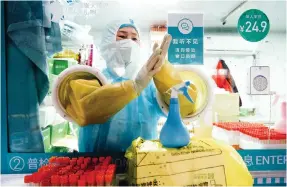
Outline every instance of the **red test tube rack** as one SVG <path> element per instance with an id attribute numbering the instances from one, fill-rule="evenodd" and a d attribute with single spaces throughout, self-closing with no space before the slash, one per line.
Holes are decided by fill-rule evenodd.
<path id="1" fill-rule="evenodd" d="M 116 165 L 112 163 L 112 157 L 108 156 L 108 157 L 93 158 L 89 157 L 80 157 L 76 158 L 62 157 L 51 157 L 48 164 L 38 169 L 38 171 L 30 175 L 26 175 L 24 178 L 24 183 L 33 186 L 112 186 L 115 178 L 116 172 Z"/>

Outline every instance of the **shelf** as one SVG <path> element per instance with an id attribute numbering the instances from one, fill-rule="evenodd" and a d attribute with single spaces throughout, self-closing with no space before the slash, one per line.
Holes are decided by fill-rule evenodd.
<path id="1" fill-rule="evenodd" d="M 252 96 L 271 96 L 276 94 L 272 92 L 268 93 L 270 94 L 254 94 L 246 93 L 247 95 Z"/>
<path id="2" fill-rule="evenodd" d="M 271 121 L 270 122 L 269 117 L 259 116 L 261 115 L 254 115 L 256 116 L 240 117 L 239 116 L 239 120 L 242 122 L 258 123 L 262 123 L 268 125 L 272 125 L 276 122 L 275 121 Z"/>

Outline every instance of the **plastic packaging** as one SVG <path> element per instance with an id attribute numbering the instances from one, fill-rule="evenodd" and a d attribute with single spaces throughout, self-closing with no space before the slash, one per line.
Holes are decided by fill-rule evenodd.
<path id="1" fill-rule="evenodd" d="M 56 58 L 71 58 L 77 61 L 78 63 L 80 59 L 79 60 L 80 56 L 79 58 L 79 53 L 69 49 L 66 49 L 62 51 L 53 55 L 54 60 Z"/>
<path id="2" fill-rule="evenodd" d="M 62 34 L 70 39 L 77 44 L 89 44 L 93 41 L 93 37 L 92 36 L 88 34 L 91 29 L 91 26 L 84 26 L 80 25 L 68 20 L 64 20 L 59 23 L 60 24 L 61 32 Z"/>
<path id="3" fill-rule="evenodd" d="M 188 130 L 185 126 L 185 125 L 182 121 L 180 114 L 179 107 L 178 94 L 180 93 L 184 95 L 189 101 L 193 103 L 193 101 L 191 97 L 190 97 L 188 93 L 188 89 L 191 83 L 187 80 L 186 82 L 176 85 L 171 88 L 171 95 L 169 109 L 169 113 L 166 121 L 160 133 L 160 140 L 162 144 L 166 147 L 173 148 L 177 148 L 185 146 L 189 143 L 190 139 L 189 131 Z"/>
<path id="4" fill-rule="evenodd" d="M 134 140 L 125 155 L 128 160 L 128 179 L 129 185 L 164 186 L 253 186 L 253 179 L 241 156 L 232 147 L 214 140 L 212 139 L 199 139 L 192 137 L 188 146 L 178 149 L 168 148 L 164 148 L 158 140 L 151 141 L 140 138 Z"/>
<path id="5" fill-rule="evenodd" d="M 59 74 L 66 69 L 73 66 L 77 65 L 79 63 L 75 60 L 76 59 L 71 57 L 73 56 L 67 56 L 71 58 L 61 58 L 61 54 L 59 54 L 58 53 L 57 58 L 52 58 L 48 59 L 49 67 L 49 86 L 50 84 L 49 90 L 49 94 L 51 94 L 53 85 L 55 80 L 56 80 Z M 62 55 L 62 57 L 64 57 L 64 55 Z"/>

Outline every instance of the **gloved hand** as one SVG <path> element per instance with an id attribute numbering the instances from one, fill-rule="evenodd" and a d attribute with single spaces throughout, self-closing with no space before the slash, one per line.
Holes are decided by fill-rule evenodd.
<path id="1" fill-rule="evenodd" d="M 172 38 L 168 33 L 163 39 L 163 40 L 159 49 L 157 42 L 153 47 L 153 53 L 150 57 L 147 62 L 141 69 L 135 79 L 134 84 L 137 94 L 139 95 L 144 88 L 148 85 L 154 75 L 161 70 L 161 68 L 164 63 L 165 58 L 169 47 L 170 46 L 170 42 Z"/>

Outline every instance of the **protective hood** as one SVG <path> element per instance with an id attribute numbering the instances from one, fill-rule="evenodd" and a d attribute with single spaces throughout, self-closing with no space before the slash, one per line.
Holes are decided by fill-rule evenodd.
<path id="1" fill-rule="evenodd" d="M 117 32 L 120 28 L 127 27 L 133 27 L 137 31 L 140 36 L 139 30 L 131 19 L 121 20 L 114 21 L 107 25 L 106 29 L 104 31 L 101 42 L 99 48 L 102 56 L 106 62 L 107 70 L 115 75 L 114 76 L 130 79 L 134 79 L 136 75 L 142 66 L 140 48 L 138 44 L 133 41 L 129 39 L 119 40 L 121 41 L 116 41 L 116 36 Z"/>

